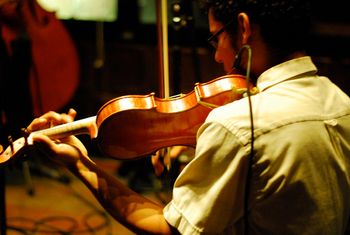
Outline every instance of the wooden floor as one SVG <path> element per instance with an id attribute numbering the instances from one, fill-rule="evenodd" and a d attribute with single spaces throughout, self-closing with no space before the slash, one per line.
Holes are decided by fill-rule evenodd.
<path id="1" fill-rule="evenodd" d="M 32 167 L 25 164 L 20 168 L 6 170 L 6 185 L 5 189 L 6 195 L 5 199 L 6 205 L 6 235 L 25 234 L 29 234 L 33 235 L 42 234 L 61 234 L 68 235 L 72 234 L 117 235 L 127 235 L 134 234 L 106 214 L 83 184 L 67 172 L 61 170 L 57 172 L 49 169 L 50 177 L 44 174 L 32 173 L 26 177 L 28 167 L 33 173 Z M 153 186 L 154 181 L 149 188 L 140 193 L 160 203 L 165 203 L 169 199 L 169 195 L 168 191 L 161 191 L 158 186 Z M 97 163 L 119 178 L 126 184 L 128 184 L 127 178 L 120 177 L 117 173 L 121 163 L 114 160 L 100 159 L 96 159 Z"/>

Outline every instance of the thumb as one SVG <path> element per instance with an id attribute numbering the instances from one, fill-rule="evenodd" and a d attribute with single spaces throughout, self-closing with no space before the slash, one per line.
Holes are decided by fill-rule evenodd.
<path id="1" fill-rule="evenodd" d="M 80 150 L 77 147 L 62 143 L 56 143 L 48 137 L 44 135 L 36 134 L 32 136 L 33 140 L 33 143 L 40 152 L 55 162 L 59 164 L 67 167 L 71 166 L 75 166 L 76 162 L 79 161 L 80 158 L 82 154 Z"/>

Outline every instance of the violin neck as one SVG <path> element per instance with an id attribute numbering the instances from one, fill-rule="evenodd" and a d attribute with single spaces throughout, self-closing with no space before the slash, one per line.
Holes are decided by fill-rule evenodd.
<path id="1" fill-rule="evenodd" d="M 95 138 L 97 137 L 96 116 L 92 116 L 87 118 L 72 122 L 63 124 L 61 125 L 55 126 L 51 128 L 35 131 L 35 133 L 38 133 L 43 134 L 53 139 L 58 139 L 73 135 L 79 135 L 86 134 L 90 135 L 91 138 Z"/>

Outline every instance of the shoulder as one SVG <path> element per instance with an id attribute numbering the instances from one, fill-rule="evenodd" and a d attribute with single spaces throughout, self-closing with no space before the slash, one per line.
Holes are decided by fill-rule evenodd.
<path id="1" fill-rule="evenodd" d="M 246 98 L 244 98 L 219 107 L 214 109 L 209 113 L 209 114 L 205 122 L 199 130 L 198 133 L 198 137 L 204 134 L 210 133 L 213 135 L 218 135 L 222 133 L 233 135 L 240 142 L 244 145 L 248 143 L 250 134 L 250 129 L 249 108 L 248 103 Z"/>

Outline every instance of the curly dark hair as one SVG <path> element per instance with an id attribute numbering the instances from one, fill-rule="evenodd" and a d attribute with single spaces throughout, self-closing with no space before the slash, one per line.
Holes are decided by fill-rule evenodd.
<path id="1" fill-rule="evenodd" d="M 198 0 L 201 7 L 206 12 L 211 9 L 216 20 L 217 20 L 225 24 L 236 18 L 239 12 L 244 12 L 248 14 L 252 23 L 260 25 L 262 35 L 266 42 L 271 48 L 282 49 L 287 53 L 293 51 L 305 49 L 310 29 L 311 16 L 310 12 L 310 1 L 306 0 Z M 234 34 L 234 28 L 232 27 L 226 31 L 231 34 Z"/>

